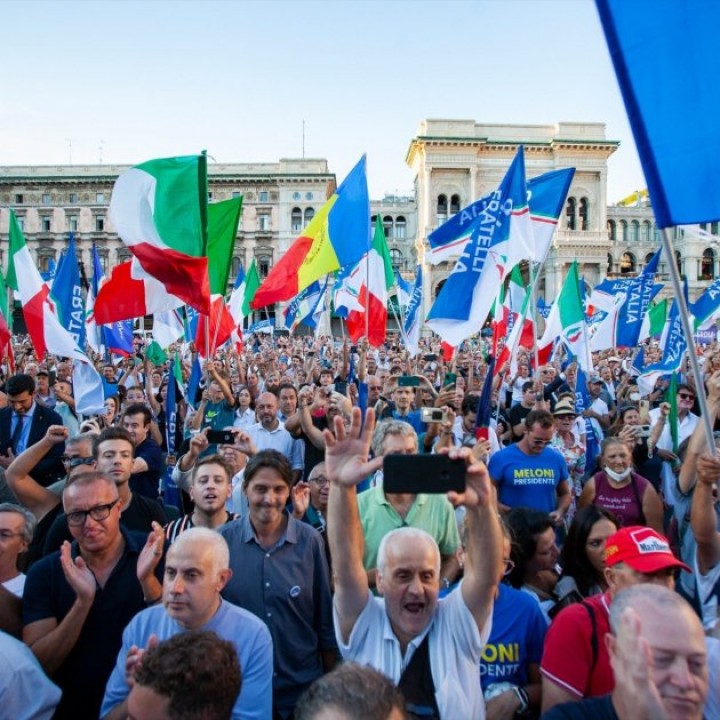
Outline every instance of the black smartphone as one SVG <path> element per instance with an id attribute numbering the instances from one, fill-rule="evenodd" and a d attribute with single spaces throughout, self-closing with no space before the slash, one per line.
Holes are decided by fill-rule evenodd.
<path id="1" fill-rule="evenodd" d="M 209 430 L 207 433 L 208 442 L 212 444 L 234 444 L 234 436 L 232 432 L 225 430 Z"/>
<path id="2" fill-rule="evenodd" d="M 351 345 L 349 351 L 354 354 L 358 353 L 358 346 L 355 345 Z"/>
<path id="3" fill-rule="evenodd" d="M 398 378 L 398 387 L 419 387 L 419 378 L 414 376 L 403 375 Z"/>
<path id="4" fill-rule="evenodd" d="M 348 383 L 345 381 L 337 381 L 334 385 L 334 390 L 339 393 L 343 395 L 347 395 L 347 387 Z"/>
<path id="5" fill-rule="evenodd" d="M 465 486 L 466 463 L 462 460 L 452 460 L 446 455 L 407 455 L 395 454 L 385 456 L 383 462 L 383 487 L 385 492 L 402 494 L 407 493 L 446 493 L 450 491 L 464 492 Z"/>
<path id="6" fill-rule="evenodd" d="M 423 356 L 424 361 L 433 361 L 437 360 L 437 354 L 433 353 L 428 353 Z"/>

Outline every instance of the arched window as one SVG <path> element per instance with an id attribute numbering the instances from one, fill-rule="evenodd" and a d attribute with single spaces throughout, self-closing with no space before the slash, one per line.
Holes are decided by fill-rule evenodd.
<path id="1" fill-rule="evenodd" d="M 390 216 L 383 216 L 383 227 L 386 239 L 393 238 L 393 218 Z"/>
<path id="2" fill-rule="evenodd" d="M 438 283 L 435 290 L 435 298 L 437 298 L 440 292 L 446 281 L 446 279 L 444 279 L 439 282 Z"/>
<path id="3" fill-rule="evenodd" d="M 648 253 L 645 257 L 645 265 L 649 264 L 652 259 L 654 254 L 652 253 Z"/>
<path id="4" fill-rule="evenodd" d="M 589 229 L 589 203 L 588 198 L 584 197 L 580 200 L 579 210 L 579 214 L 580 230 L 585 231 Z"/>
<path id="5" fill-rule="evenodd" d="M 234 279 L 238 275 L 242 262 L 241 258 L 237 256 L 233 256 L 231 264 L 231 275 Z"/>
<path id="6" fill-rule="evenodd" d="M 644 242 L 648 242 L 651 240 L 652 232 L 652 224 L 648 221 L 643 222 L 642 235 L 642 239 Z"/>
<path id="7" fill-rule="evenodd" d="M 569 230 L 576 230 L 576 199 L 573 197 L 569 197 L 567 201 L 566 214 L 566 228 Z"/>
<path id="8" fill-rule="evenodd" d="M 633 253 L 627 252 L 622 255 L 620 262 L 620 273 L 623 274 L 636 273 L 636 258 Z"/>
<path id="9" fill-rule="evenodd" d="M 310 221 L 314 218 L 315 212 L 314 208 L 310 207 L 309 207 L 305 209 L 304 215 L 304 219 L 305 225 L 309 224 Z"/>
<path id="10" fill-rule="evenodd" d="M 406 238 L 406 226 L 407 228 L 406 218 L 403 216 L 398 216 L 395 221 L 395 238 L 398 240 L 402 240 Z"/>
<path id="11" fill-rule="evenodd" d="M 403 254 L 399 249 L 395 248 L 391 248 L 389 251 L 392 266 L 394 270 L 399 270 L 399 271 L 403 269 Z"/>
<path id="12" fill-rule="evenodd" d="M 629 241 L 628 232 L 628 225 L 626 221 L 625 220 L 621 220 L 622 242 L 626 243 Z"/>
<path id="13" fill-rule="evenodd" d="M 448 209 L 448 205 L 447 196 L 442 194 L 437 197 L 437 218 L 439 223 L 443 223 L 447 218 Z"/>
<path id="14" fill-rule="evenodd" d="M 260 278 L 265 278 L 268 274 L 270 270 L 272 261 L 271 257 L 267 255 L 259 255 L 257 258 L 257 267 Z"/>
<path id="15" fill-rule="evenodd" d="M 454 194 L 451 196 L 450 209 L 450 214 L 453 215 L 460 211 L 460 197 L 458 194 Z"/>
<path id="16" fill-rule="evenodd" d="M 711 248 L 707 248 L 703 253 L 701 264 L 701 277 L 698 279 L 707 280 L 715 279 L 715 253 Z"/>
<path id="17" fill-rule="evenodd" d="M 291 212 L 291 228 L 292 232 L 300 232 L 303 227 L 303 215 L 302 210 L 298 207 L 294 207 Z"/>
<path id="18" fill-rule="evenodd" d="M 613 267 L 613 258 L 612 254 L 608 253 L 607 256 L 607 265 L 606 274 L 610 275 L 614 272 Z"/>
<path id="19" fill-rule="evenodd" d="M 640 239 L 639 234 L 639 223 L 637 220 L 633 220 L 631 224 L 631 228 L 632 232 L 631 234 L 633 243 L 637 243 Z"/>
<path id="20" fill-rule="evenodd" d="M 611 242 L 616 242 L 616 224 L 614 220 L 608 220 L 607 225 L 609 238 Z"/>

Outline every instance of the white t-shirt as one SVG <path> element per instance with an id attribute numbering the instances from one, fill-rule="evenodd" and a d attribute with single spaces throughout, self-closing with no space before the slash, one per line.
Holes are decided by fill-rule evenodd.
<path id="1" fill-rule="evenodd" d="M 22 599 L 26 577 L 26 574 L 21 573 L 2 584 L 4 588 L 16 596 Z"/>
<path id="2" fill-rule="evenodd" d="M 397 684 L 417 648 L 429 633 L 429 653 L 436 700 L 441 717 L 456 720 L 485 720 L 485 707 L 480 685 L 479 664 L 482 650 L 490 634 L 493 616 L 489 615 L 481 634 L 462 596 L 461 585 L 439 602 L 428 628 L 410 642 L 404 657 L 385 610 L 384 600 L 368 594 L 367 604 L 355 623 L 347 644 L 343 642 L 337 613 L 334 607 L 334 619 L 336 639 L 343 658 L 373 667 L 384 674 Z"/>

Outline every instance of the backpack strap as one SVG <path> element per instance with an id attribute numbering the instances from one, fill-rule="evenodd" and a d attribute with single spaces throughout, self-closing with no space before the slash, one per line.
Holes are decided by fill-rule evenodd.
<path id="1" fill-rule="evenodd" d="M 590 638 L 592 654 L 592 663 L 590 669 L 590 674 L 591 676 L 597 662 L 599 650 L 598 645 L 598 639 L 596 615 L 593 607 L 585 601 L 582 601 L 581 604 L 586 610 L 589 616 L 591 624 L 591 636 Z"/>

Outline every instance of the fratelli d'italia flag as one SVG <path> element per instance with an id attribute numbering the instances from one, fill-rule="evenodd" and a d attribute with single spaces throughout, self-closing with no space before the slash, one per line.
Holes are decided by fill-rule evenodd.
<path id="1" fill-rule="evenodd" d="M 251 304 L 252 309 L 258 309 L 279 301 L 289 300 L 320 278 L 343 267 L 357 263 L 370 248 L 370 214 L 366 172 L 366 159 L 364 155 L 337 189 L 283 256 L 274 266 L 256 293 Z"/>
<path id="2" fill-rule="evenodd" d="M 208 216 L 207 203 L 207 177 L 206 156 L 200 155 L 152 160 L 129 169 L 118 178 L 113 189 L 110 205 L 110 217 L 117 232 L 146 274 L 163 284 L 168 292 L 206 315 L 210 309 L 210 288 L 208 270 L 207 245 Z M 139 273 L 133 272 L 133 277 L 138 277 Z"/>

